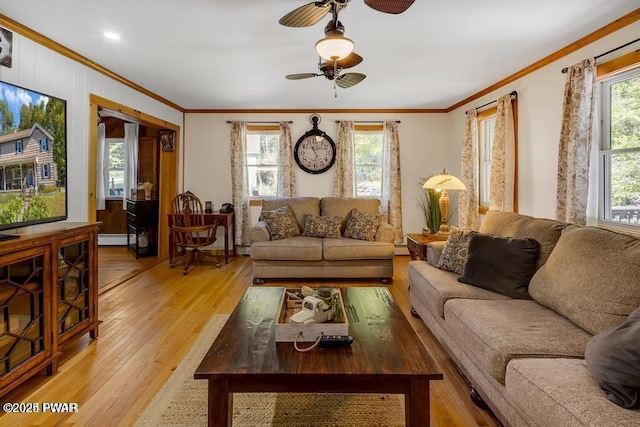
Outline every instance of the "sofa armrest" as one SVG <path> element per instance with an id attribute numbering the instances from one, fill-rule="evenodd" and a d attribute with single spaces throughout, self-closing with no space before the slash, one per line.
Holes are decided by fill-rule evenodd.
<path id="1" fill-rule="evenodd" d="M 250 229 L 249 236 L 249 241 L 252 243 L 260 241 L 267 241 L 271 240 L 269 231 L 265 222 L 264 221 L 260 221 Z"/>
<path id="2" fill-rule="evenodd" d="M 395 243 L 396 237 L 395 231 L 393 227 L 387 223 L 384 222 L 379 225 L 375 236 L 375 240 L 383 242 Z"/>
<path id="3" fill-rule="evenodd" d="M 434 267 L 437 266 L 443 250 L 446 243 L 446 241 L 435 241 L 437 242 L 432 242 L 427 245 L 427 262 Z"/>

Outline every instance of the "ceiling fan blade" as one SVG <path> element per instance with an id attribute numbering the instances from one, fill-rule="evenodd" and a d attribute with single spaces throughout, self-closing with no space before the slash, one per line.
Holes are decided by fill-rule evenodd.
<path id="1" fill-rule="evenodd" d="M 279 24 L 290 27 L 307 27 L 315 24 L 327 15 L 331 9 L 331 1 L 315 2 L 309 3 L 294 10 L 283 17 L 279 20 Z"/>
<path id="2" fill-rule="evenodd" d="M 353 86 L 359 83 L 366 78 L 366 75 L 359 73 L 347 73 L 340 76 L 336 79 L 336 85 L 342 88 L 348 88 Z"/>
<path id="3" fill-rule="evenodd" d="M 291 80 L 297 80 L 309 78 L 314 77 L 320 76 L 323 74 L 309 73 L 297 73 L 299 74 L 294 74 L 286 75 L 285 78 Z"/>
<path id="4" fill-rule="evenodd" d="M 374 9 L 381 12 L 393 14 L 398 14 L 402 13 L 408 9 L 414 2 L 414 0 L 365 0 L 365 4 Z"/>
<path id="5" fill-rule="evenodd" d="M 339 68 L 345 69 L 353 67 L 359 64 L 363 61 L 363 58 L 359 55 L 354 52 L 353 52 L 346 57 L 342 59 L 337 61 L 337 64 Z"/>

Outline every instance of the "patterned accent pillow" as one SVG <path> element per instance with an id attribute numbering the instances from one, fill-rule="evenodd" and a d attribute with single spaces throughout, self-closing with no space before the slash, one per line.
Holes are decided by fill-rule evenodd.
<path id="1" fill-rule="evenodd" d="M 468 254 L 469 243 L 473 235 L 477 234 L 476 231 L 460 229 L 456 227 L 451 227 L 451 230 L 442 252 L 441 256 L 438 263 L 437 268 L 455 273 L 459 275 L 463 275 L 464 266 L 466 262 Z"/>
<path id="2" fill-rule="evenodd" d="M 375 240 L 375 235 L 379 225 L 384 221 L 384 215 L 375 213 L 363 213 L 354 208 L 350 211 L 350 216 L 347 222 L 346 228 L 343 235 L 345 238 L 349 238 L 372 241 Z"/>
<path id="3" fill-rule="evenodd" d="M 305 222 L 304 229 L 302 233 L 303 236 L 323 238 L 341 238 L 341 231 L 342 217 L 338 216 L 317 216 L 309 214 L 305 214 Z"/>
<path id="4" fill-rule="evenodd" d="M 296 219 L 294 212 L 290 206 L 286 205 L 271 211 L 265 211 L 261 212 L 261 218 L 266 223 L 272 240 L 278 240 L 301 235 L 299 224 Z"/>

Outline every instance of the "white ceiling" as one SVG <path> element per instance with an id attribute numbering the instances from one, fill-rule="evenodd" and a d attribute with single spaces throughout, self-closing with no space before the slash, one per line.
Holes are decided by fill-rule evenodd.
<path id="1" fill-rule="evenodd" d="M 639 0 L 417 0 L 405 13 L 398 15 L 383 14 L 367 7 L 362 0 L 353 0 L 339 15 L 347 36 L 355 41 L 355 50 L 365 61 L 348 71 L 365 73 L 367 77 L 361 84 L 348 89 L 338 89 L 338 98 L 334 97 L 333 83 L 322 77 L 296 81 L 285 80 L 285 74 L 317 72 L 317 58 L 314 43 L 324 36 L 323 29 L 330 15 L 312 27 L 290 28 L 278 25 L 278 19 L 295 8 L 307 4 L 308 0 L 115 0 L 0 0 L 0 13 L 50 38 L 152 92 L 188 109 L 411 109 L 446 108 L 512 74 L 637 8 Z M 120 41 L 107 40 L 102 33 L 106 31 L 118 33 L 122 37 Z"/>

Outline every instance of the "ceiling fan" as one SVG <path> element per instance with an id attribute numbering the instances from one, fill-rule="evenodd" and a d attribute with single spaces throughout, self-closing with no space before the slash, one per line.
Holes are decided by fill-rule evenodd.
<path id="1" fill-rule="evenodd" d="M 334 8 L 336 12 L 347 6 L 350 0 L 319 0 L 321 1 L 311 2 L 292 11 L 280 19 L 279 23 L 285 26 L 294 27 L 304 27 L 313 25 L 320 21 L 322 18 Z M 374 9 L 381 12 L 393 14 L 400 14 L 407 10 L 414 2 L 414 0 L 364 0 L 365 4 Z"/>
<path id="2" fill-rule="evenodd" d="M 353 52 L 343 59 L 323 61 L 321 56 L 319 60 L 318 67 L 321 73 L 307 73 L 291 74 L 284 77 L 290 80 L 297 80 L 321 76 L 324 76 L 328 79 L 334 81 L 335 85 L 342 88 L 349 88 L 359 83 L 366 78 L 365 74 L 352 72 L 341 74 L 341 71 L 359 64 L 364 59 L 359 55 Z"/>

